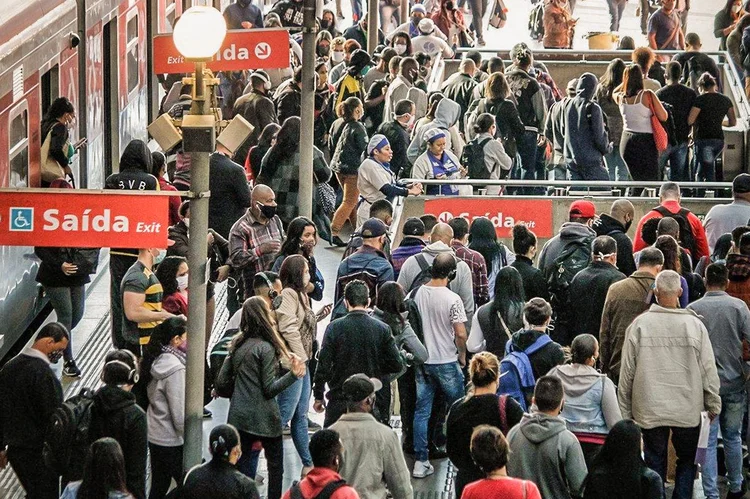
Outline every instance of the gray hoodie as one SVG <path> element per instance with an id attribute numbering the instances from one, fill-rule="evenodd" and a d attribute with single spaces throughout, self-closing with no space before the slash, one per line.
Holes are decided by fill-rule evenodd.
<path id="1" fill-rule="evenodd" d="M 596 237 L 596 233 L 588 226 L 577 222 L 566 222 L 562 224 L 558 235 L 546 242 L 539 256 L 538 268 L 543 271 L 546 280 L 549 275 L 550 270 L 554 265 L 554 261 L 560 254 L 567 243 L 573 241 L 578 240 L 583 241 L 588 240 L 588 245 Z"/>
<path id="2" fill-rule="evenodd" d="M 473 293 L 472 275 L 469 266 L 463 261 L 459 259 L 457 267 L 457 276 L 449 285 L 449 289 L 456 293 L 461 297 L 467 317 L 467 329 L 469 328 L 475 308 Z M 398 282 L 404 289 L 408 291 L 421 270 L 415 255 L 408 258 L 402 267 L 398 278 Z M 454 254 L 453 249 L 440 240 L 425 247 L 421 252 L 430 265 L 437 255 L 443 253 L 449 253 Z"/>
<path id="3" fill-rule="evenodd" d="M 456 125 L 461 114 L 461 108 L 459 104 L 449 98 L 443 98 L 437 105 L 435 113 L 435 119 L 421 127 L 416 133 L 407 150 L 407 157 L 413 164 L 417 159 L 426 149 L 426 144 L 425 133 L 429 130 L 435 128 L 442 128 L 446 133 L 446 150 L 452 150 L 451 136 L 448 132 L 450 128 Z"/>
<path id="4" fill-rule="evenodd" d="M 564 113 L 564 155 L 567 165 L 573 164 L 585 167 L 601 166 L 603 162 L 603 156 L 613 150 L 604 126 L 604 120 L 602 111 L 599 105 L 593 100 L 598 84 L 596 76 L 590 73 L 585 73 L 579 78 L 576 92 L 576 96 L 566 102 Z"/>
<path id="5" fill-rule="evenodd" d="M 547 375 L 558 377 L 562 381 L 565 397 L 565 404 L 561 416 L 566 422 L 568 429 L 575 432 L 607 434 L 614 424 L 622 419 L 614 384 L 611 380 L 592 367 L 584 364 L 567 364 L 554 367 Z"/>
<path id="6" fill-rule="evenodd" d="M 172 447 L 183 445 L 184 441 L 185 380 L 186 368 L 182 360 L 172 353 L 162 353 L 154 362 L 151 369 L 152 379 L 149 383 L 147 389 L 149 404 L 147 412 L 148 434 L 148 441 L 159 446 Z"/>
<path id="7" fill-rule="evenodd" d="M 507 438 L 512 456 L 507 465 L 508 476 L 533 481 L 538 487 L 543 499 L 568 499 L 574 496 L 582 496 L 583 484 L 588 471 L 578 439 L 567 429 L 563 419 L 538 412 L 523 415 L 521 422 L 509 431 Z"/>

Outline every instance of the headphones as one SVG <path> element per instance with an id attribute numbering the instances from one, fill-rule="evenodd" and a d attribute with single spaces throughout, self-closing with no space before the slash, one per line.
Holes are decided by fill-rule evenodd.
<path id="1" fill-rule="evenodd" d="M 104 366 L 104 370 L 110 365 L 120 365 L 125 367 L 128 371 L 127 379 L 126 383 L 133 385 L 137 384 L 140 379 L 140 376 L 137 367 L 138 363 L 137 358 L 134 353 L 126 349 L 122 349 L 117 352 L 126 352 L 131 360 L 133 365 L 128 365 L 126 362 L 116 359 L 106 362 Z M 101 374 L 104 375 L 104 372 Z"/>
<path id="2" fill-rule="evenodd" d="M 281 306 L 283 298 L 279 294 L 273 287 L 273 285 L 265 273 L 266 272 L 260 272 L 259 274 L 265 282 L 269 289 L 268 293 L 268 297 L 271 301 L 273 310 L 277 310 Z"/>

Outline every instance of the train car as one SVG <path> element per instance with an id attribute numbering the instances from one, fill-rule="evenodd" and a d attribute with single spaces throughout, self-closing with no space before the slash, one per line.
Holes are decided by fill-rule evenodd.
<path id="1" fill-rule="evenodd" d="M 106 176 L 117 171 L 120 154 L 129 141 L 135 138 L 147 139 L 146 127 L 153 114 L 151 95 L 155 90 L 149 74 L 150 39 L 155 32 L 168 32 L 183 8 L 180 0 L 28 0 L 6 4 L 0 14 L 0 187 L 40 187 L 41 120 L 51 102 L 59 96 L 67 96 L 77 109 L 77 127 L 71 131 L 74 138 L 87 137 L 89 146 L 82 150 L 71 166 L 79 187 L 97 189 L 103 187 Z M 3 358 L 42 310 L 46 302 L 42 289 L 34 280 L 38 264 L 31 247 L 0 247 L 0 321 L 4 326 L 0 333 L 0 358 Z"/>

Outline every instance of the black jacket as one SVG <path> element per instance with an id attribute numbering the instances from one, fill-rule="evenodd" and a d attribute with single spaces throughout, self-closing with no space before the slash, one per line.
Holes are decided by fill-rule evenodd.
<path id="1" fill-rule="evenodd" d="M 246 210 L 251 204 L 251 197 L 244 170 L 241 166 L 235 163 L 228 157 L 218 153 L 213 153 L 210 158 L 209 169 L 209 187 L 211 194 L 209 201 L 209 228 L 213 229 L 226 239 L 229 237 L 229 233 L 234 223 L 245 214 Z"/>
<path id="2" fill-rule="evenodd" d="M 272 100 L 268 97 L 254 90 L 253 90 L 238 98 L 235 102 L 234 107 L 235 114 L 241 114 L 253 127 L 253 131 L 235 154 L 237 161 L 243 163 L 250 148 L 257 145 L 260 135 L 266 126 L 271 123 L 278 123 L 275 106 Z"/>
<path id="3" fill-rule="evenodd" d="M 393 154 L 390 164 L 390 168 L 394 173 L 397 178 L 401 178 L 406 174 L 410 173 L 411 169 L 411 164 L 407 157 L 407 150 L 410 142 L 409 137 L 409 132 L 396 120 L 383 122 L 376 132 L 385 136 L 389 141 Z"/>
<path id="4" fill-rule="evenodd" d="M 96 267 L 90 268 L 95 264 L 92 260 L 95 255 L 98 264 L 98 249 L 89 249 L 46 247 L 35 247 L 34 253 L 41 261 L 36 277 L 36 281 L 47 287 L 78 287 L 90 282 L 90 273 L 96 272 Z M 74 275 L 66 275 L 62 270 L 62 263 L 72 263 L 79 266 L 79 271 Z"/>
<path id="5" fill-rule="evenodd" d="M 104 385 L 96 392 L 92 426 L 93 430 L 92 441 L 104 437 L 115 438 L 122 448 L 125 462 L 127 489 L 138 499 L 145 499 L 146 495 L 147 437 L 147 424 L 146 415 L 143 409 L 137 405 L 135 395 L 116 386 Z"/>
<path id="6" fill-rule="evenodd" d="M 178 499 L 259 499 L 259 494 L 256 486 L 253 481 L 242 473 L 232 464 L 219 458 L 214 458 L 207 463 L 194 467 L 188 472 L 183 486 L 178 493 Z"/>
<path id="7" fill-rule="evenodd" d="M 349 376 L 359 373 L 363 373 L 370 377 L 380 378 L 386 375 L 399 372 L 402 366 L 401 357 L 395 343 L 389 326 L 378 320 L 369 316 L 365 311 L 352 311 L 345 316 L 330 323 L 326 330 L 319 355 L 318 365 L 315 374 L 313 391 L 316 400 L 322 400 L 327 383 L 329 387 L 328 400 L 343 400 L 342 385 Z"/>
<path id="8" fill-rule="evenodd" d="M 210 280 L 215 281 L 217 277 L 216 273 L 219 267 L 228 263 L 229 253 L 229 246 L 228 241 L 214 230 L 208 229 L 214 238 L 214 244 L 208 245 L 207 252 L 208 257 L 210 260 Z M 181 256 L 187 258 L 189 247 L 188 228 L 182 220 L 168 229 L 168 238 L 176 242 L 173 245 L 167 248 L 167 256 Z"/>
<path id="9" fill-rule="evenodd" d="M 47 362 L 34 356 L 20 353 L 6 364 L 0 371 L 0 449 L 10 446 L 41 451 L 52 414 L 61 405 L 63 398 L 62 386 Z"/>
<path id="10" fill-rule="evenodd" d="M 543 347 L 529 356 L 529 360 L 531 365 L 535 380 L 547 374 L 553 367 L 564 364 L 565 360 L 563 351 L 561 345 L 553 341 Z M 522 350 L 527 348 L 533 344 L 537 339 L 547 333 L 534 330 L 520 330 L 513 334 L 512 339 L 512 344 L 516 350 Z"/>
<path id="11" fill-rule="evenodd" d="M 361 24 L 358 23 L 346 29 L 343 33 L 343 37 L 348 40 L 350 39 L 355 40 L 358 42 L 363 50 L 367 50 L 367 34 L 362 28 Z M 384 44 L 384 34 L 382 30 L 378 28 L 378 45 Z"/>
<path id="12" fill-rule="evenodd" d="M 569 292 L 569 308 L 576 319 L 574 330 L 575 335 L 586 334 L 591 334 L 598 338 L 601 322 L 601 318 L 606 298 L 610 285 L 627 277 L 614 266 L 606 262 L 594 261 L 576 275 L 571 282 Z"/>
<path id="13" fill-rule="evenodd" d="M 277 108 L 278 122 L 283 123 L 288 117 L 301 115 L 301 88 L 296 83 L 292 82 L 282 91 L 277 100 L 276 104 Z"/>
<path id="14" fill-rule="evenodd" d="M 616 265 L 619 271 L 628 276 L 636 271 L 636 267 L 633 256 L 633 244 L 626 232 L 625 226 L 621 223 L 607 214 L 602 214 L 598 220 L 594 222 L 592 227 L 598 236 L 607 235 L 615 239 L 617 246 L 617 260 Z"/>
<path id="15" fill-rule="evenodd" d="M 644 465 L 641 469 L 640 478 L 641 494 L 638 494 L 628 486 L 623 487 L 622 474 L 617 470 L 611 470 L 606 466 L 602 466 L 592 469 L 587 477 L 583 499 L 661 499 L 665 498 L 663 481 L 657 473 Z"/>
<path id="16" fill-rule="evenodd" d="M 523 283 L 525 294 L 525 298 L 527 301 L 535 297 L 539 297 L 549 301 L 549 295 L 547 285 L 542 271 L 534 266 L 532 260 L 522 255 L 516 255 L 516 260 L 510 265 L 520 272 Z"/>
<path id="17" fill-rule="evenodd" d="M 330 165 L 332 170 L 337 173 L 352 175 L 356 175 L 367 147 L 368 137 L 365 127 L 361 122 L 357 121 L 346 122 L 340 118 L 333 123 L 331 128 L 329 142 L 329 149 L 331 152 L 331 160 Z"/>

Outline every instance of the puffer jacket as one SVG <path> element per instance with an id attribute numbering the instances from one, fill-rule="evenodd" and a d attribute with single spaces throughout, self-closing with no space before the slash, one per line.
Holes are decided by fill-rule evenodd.
<path id="1" fill-rule="evenodd" d="M 340 118 L 333 123 L 330 131 L 329 144 L 329 149 L 332 153 L 330 165 L 332 170 L 337 173 L 347 175 L 357 175 L 362 160 L 363 154 L 366 150 L 368 141 L 367 131 L 362 123 L 358 121 L 351 121 L 347 122 Z"/>

